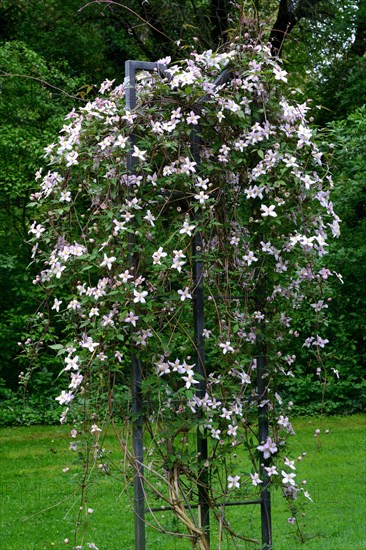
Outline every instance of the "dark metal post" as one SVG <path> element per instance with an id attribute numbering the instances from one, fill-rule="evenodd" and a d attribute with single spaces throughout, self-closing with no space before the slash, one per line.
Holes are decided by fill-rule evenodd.
<path id="1" fill-rule="evenodd" d="M 135 550 L 145 550 L 145 506 L 144 483 L 144 467 L 143 462 L 144 458 L 143 443 L 143 420 L 142 415 L 143 407 L 141 391 L 142 372 L 141 371 L 141 363 L 134 353 L 132 348 L 131 357 L 131 374 L 132 396 L 132 413 L 134 417 L 132 439 L 133 437 L 133 450 L 135 463 L 134 482 L 134 503 L 135 525 Z"/>
<path id="2" fill-rule="evenodd" d="M 264 467 L 267 466 L 267 462 L 262 456 L 260 472 L 261 470 L 261 478 L 263 481 L 261 496 L 261 519 L 262 549 L 264 550 L 268 550 L 272 548 L 271 508 L 270 493 L 267 488 L 268 482 L 268 476 Z M 258 395 L 260 400 L 266 400 L 267 396 L 266 382 L 263 378 L 266 372 L 266 359 L 262 348 L 258 357 L 257 358 Z M 258 406 L 258 433 L 260 441 L 266 441 L 268 436 L 268 408 L 267 404 L 263 406 Z M 261 342 L 259 347 L 262 347 Z"/>
<path id="3" fill-rule="evenodd" d="M 201 398 L 205 397 L 207 387 L 206 380 L 205 357 L 205 351 L 203 334 L 204 326 L 204 299 L 203 276 L 202 247 L 202 232 L 196 229 L 192 242 L 193 266 L 193 303 L 194 333 L 196 352 L 196 368 L 197 372 L 202 378 L 198 386 L 197 395 Z M 198 506 L 200 527 L 204 528 L 208 542 L 210 542 L 210 529 L 209 506 L 208 492 L 209 482 L 209 467 L 207 466 L 208 452 L 208 442 L 206 433 L 204 437 L 202 433 L 198 428 L 197 435 L 197 448 L 201 470 L 198 481 Z M 197 163 L 198 169 L 200 164 L 200 128 L 198 124 L 191 132 L 191 152 L 193 160 Z M 215 86 L 220 85 L 230 78 L 230 71 L 226 70 L 215 81 Z M 197 103 L 196 108 L 200 109 L 206 98 L 204 97 Z M 194 215 L 194 220 L 199 221 L 199 209 Z"/>
<path id="4" fill-rule="evenodd" d="M 268 398 L 267 368 L 266 347 L 264 341 L 264 334 L 265 326 L 263 322 L 258 326 L 257 345 L 257 370 L 258 406 L 258 436 L 260 442 L 265 442 L 269 436 L 268 413 L 268 407 L 267 403 L 260 405 L 263 400 L 265 403 Z M 261 523 L 262 545 L 262 550 L 268 550 L 272 549 L 271 501 L 270 500 L 270 493 L 267 487 L 269 480 L 265 467 L 269 464 L 268 460 L 264 459 L 262 452 L 261 457 L 260 476 L 263 481 L 261 496 Z M 256 307 L 261 311 L 265 303 L 265 284 L 262 273 L 258 270 L 258 280 L 256 292 Z"/>
<path id="5" fill-rule="evenodd" d="M 141 389 L 142 377 L 142 367 L 141 362 L 137 356 L 133 343 L 131 343 L 131 380 L 132 402 L 133 425 L 132 436 L 135 465 L 134 480 L 134 503 L 135 525 L 135 550 L 145 550 L 145 505 L 144 482 L 144 462 L 143 439 L 143 402 Z M 132 111 L 136 105 L 136 92 L 135 88 L 136 82 L 136 69 L 153 69 L 157 65 L 154 63 L 143 63 L 132 61 L 127 61 L 125 65 L 125 71 L 127 83 L 126 96 L 126 109 Z M 129 233 L 129 265 L 136 270 L 138 261 L 137 260 L 135 250 L 135 237 L 134 233 Z M 130 140 L 130 149 L 127 159 L 127 171 L 129 174 L 133 173 L 135 159 L 132 155 L 133 146 L 135 142 L 135 136 L 131 133 Z M 131 326 L 131 342 L 132 342 L 133 328 Z"/>
<path id="6" fill-rule="evenodd" d="M 192 243 L 193 265 L 193 306 L 194 328 L 194 335 L 196 350 L 196 368 L 197 372 L 201 377 L 197 391 L 198 396 L 202 399 L 206 393 L 205 349 L 203 336 L 204 324 L 204 300 L 203 277 L 202 246 L 202 235 L 200 230 L 196 230 L 193 237 Z M 197 431 L 197 448 L 199 459 L 200 474 L 198 480 L 198 502 L 199 524 L 205 531 L 208 542 L 210 538 L 209 528 L 210 524 L 209 519 L 208 488 L 208 475 L 209 469 L 206 463 L 208 456 L 208 440 L 203 435 L 199 428 Z M 200 145 L 199 128 L 192 130 L 191 137 L 191 154 L 198 167 L 200 162 L 200 153 L 199 149 Z M 194 215 L 195 220 L 199 221 L 199 210 Z"/>

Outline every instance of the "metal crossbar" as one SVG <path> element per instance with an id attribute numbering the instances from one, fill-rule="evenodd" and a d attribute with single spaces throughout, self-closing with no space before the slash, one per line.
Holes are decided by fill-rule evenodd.
<path id="1" fill-rule="evenodd" d="M 246 505 L 261 504 L 262 500 L 260 499 L 252 499 L 254 500 L 239 501 L 225 502 L 221 504 L 217 505 L 217 507 L 238 506 Z M 168 506 L 162 506 L 158 507 L 152 508 L 147 511 L 151 512 L 160 512 L 172 511 L 173 509 L 172 507 Z M 193 503 L 188 505 L 184 505 L 184 508 L 189 509 L 197 509 L 199 506 L 199 504 L 195 504 Z"/>
<path id="2" fill-rule="evenodd" d="M 143 402 L 141 389 L 142 375 L 142 366 L 132 344 L 131 351 L 131 368 L 132 410 L 134 415 L 133 428 L 133 450 L 136 463 L 134 478 L 135 547 L 136 550 L 145 550 L 145 513 L 143 431 Z M 201 374 L 197 393 L 199 397 L 204 397 L 206 390 L 205 350 L 203 337 L 204 321 L 204 306 L 205 300 L 203 284 L 202 239 L 201 231 L 196 231 L 192 239 L 193 269 L 193 313 L 194 335 L 196 354 L 195 361 L 197 373 Z M 136 74 L 137 70 L 152 71 L 157 71 L 164 77 L 169 79 L 170 75 L 164 66 L 158 63 L 128 60 L 125 65 L 126 85 L 126 109 L 130 111 L 134 110 L 136 106 Z M 268 481 L 263 474 L 265 480 L 260 499 L 225 503 L 225 506 L 233 506 L 253 504 L 260 504 L 261 508 L 262 549 L 272 549 L 272 539 L 270 494 L 266 486 Z M 205 531 L 208 542 L 210 535 L 210 525 L 208 491 L 209 484 L 207 468 L 201 468 L 201 474 L 198 483 L 198 503 L 189 506 L 198 510 L 199 524 Z M 266 389 L 263 376 L 266 370 L 266 364 L 264 348 L 260 343 L 258 352 L 257 365 L 257 376 L 258 394 L 265 399 Z M 200 162 L 200 138 L 198 124 L 191 132 L 191 155 L 199 168 Z M 266 440 L 268 433 L 268 416 L 266 407 L 258 407 L 259 440 Z M 207 437 L 198 430 L 197 435 L 197 450 L 202 464 L 206 461 L 208 456 Z M 134 170 L 135 159 L 132 155 L 133 146 L 135 142 L 135 137 L 131 132 L 130 141 L 130 150 L 127 157 L 127 171 L 132 174 Z M 129 260 L 131 267 L 137 264 L 134 251 L 135 243 L 135 235 L 131 232 L 129 244 Z M 225 70 L 213 83 L 218 87 L 228 81 L 231 76 L 230 70 Z M 171 510 L 171 507 L 157 507 L 148 511 L 155 512 Z M 204 96 L 195 106 L 198 110 L 207 98 Z M 195 221 L 199 221 L 200 209 L 194 213 Z"/>

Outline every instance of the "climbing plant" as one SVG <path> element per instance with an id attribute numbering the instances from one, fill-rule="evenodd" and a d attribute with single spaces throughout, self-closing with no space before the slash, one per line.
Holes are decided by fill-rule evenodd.
<path id="1" fill-rule="evenodd" d="M 320 378 L 328 375 L 320 354 L 328 342 L 321 330 L 327 308 L 327 281 L 335 275 L 323 264 L 329 237 L 338 237 L 339 223 L 330 198 L 332 182 L 324 156 L 316 144 L 316 129 L 311 127 L 310 102 L 288 86 L 287 73 L 267 46 L 244 35 L 218 52 L 193 52 L 186 62 L 172 64 L 169 58 L 161 59 L 155 73 L 140 72 L 136 86 L 137 106 L 132 112 L 125 108 L 129 81 L 115 87 L 109 79 L 102 84 L 97 99 L 68 114 L 59 139 L 45 148 L 49 168 L 37 171 L 38 186 L 30 205 L 36 212 L 30 231 L 34 261 L 43 266 L 34 283 L 44 290 L 44 311 L 37 314 L 35 324 L 54 327 L 58 338 L 52 346 L 56 351 L 65 388 L 56 399 L 64 407 L 60 422 L 73 421 L 71 449 L 82 454 L 85 464 L 82 498 L 84 503 L 94 467 L 105 473 L 114 467 L 103 454 L 100 439 L 108 424 L 114 427 L 126 461 L 118 466 L 127 485 L 129 467 L 137 468 L 131 444 L 130 425 L 136 421 L 136 411 L 132 408 L 130 378 L 131 353 L 142 366 L 143 425 L 146 432 L 145 495 L 148 508 L 158 504 L 170 507 L 181 525 L 179 533 L 201 548 L 208 548 L 207 536 L 189 504 L 197 499 L 197 486 L 205 484 L 207 502 L 219 526 L 218 539 L 249 540 L 244 531 L 235 529 L 227 519 L 225 504 L 235 499 L 256 497 L 264 488 L 280 487 L 291 508 L 291 522 L 296 523 L 297 501 L 310 496 L 297 478 L 295 460 L 288 454 L 287 439 L 293 432 L 287 404 L 280 396 L 284 381 L 293 375 L 295 340 L 316 358 Z M 204 341 L 206 359 L 203 373 L 197 367 L 197 345 L 192 324 L 192 304 L 199 284 L 205 299 L 205 325 L 199 337 Z M 208 453 L 203 463 L 191 437 L 196 429 L 207 443 Z M 268 434 L 262 440 L 257 431 L 258 407 L 268 418 Z M 76 529 L 75 544 L 78 549 L 86 545 L 85 531 Z M 200 260 L 204 278 L 197 282 L 194 266 Z M 165 528 L 154 515 L 150 521 L 164 532 Z M 24 350 L 33 353 L 36 341 L 29 341 Z M 264 371 L 259 385 L 257 374 L 260 361 Z M 215 81 L 225 69 L 227 81 Z"/>

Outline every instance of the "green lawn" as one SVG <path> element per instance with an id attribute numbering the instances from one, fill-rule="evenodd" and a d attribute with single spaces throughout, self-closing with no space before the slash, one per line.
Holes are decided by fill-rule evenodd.
<path id="1" fill-rule="evenodd" d="M 314 501 L 306 506 L 306 515 L 303 519 L 306 541 L 302 545 L 295 537 L 296 528 L 287 523 L 288 513 L 278 492 L 272 496 L 274 550 L 294 550 L 298 548 L 322 550 L 361 550 L 366 548 L 365 517 L 366 508 L 365 485 L 365 426 L 365 416 L 358 415 L 350 417 L 334 417 L 322 420 L 322 426 L 315 418 L 299 419 L 293 424 L 298 435 L 292 439 L 292 456 L 296 457 L 306 450 L 307 454 L 298 466 L 298 480 L 306 479 L 308 489 Z M 79 475 L 79 467 L 75 460 L 75 454 L 68 452 L 70 427 L 54 427 L 7 428 L 0 430 L 1 506 L 0 549 L 5 550 L 34 550 L 71 548 L 75 517 L 80 504 L 80 497 L 76 492 L 75 477 Z M 87 505 L 95 510 L 89 517 L 88 533 L 84 542 L 92 541 L 102 550 L 133 550 L 133 516 L 130 505 L 122 486 L 109 476 L 101 476 L 100 480 L 91 488 Z M 259 538 L 258 507 L 231 508 L 232 523 L 242 526 L 242 532 L 254 538 Z M 147 550 L 190 550 L 189 542 L 169 538 L 147 529 Z M 161 520 L 175 527 L 168 511 Z M 233 543 L 222 545 L 222 550 L 235 549 Z M 321 432 L 320 438 L 314 438 L 314 430 L 319 427 Z M 243 541 L 238 549 L 248 548 Z M 69 545 L 64 544 L 65 537 L 70 539 Z M 62 472 L 68 466 L 70 471 Z"/>

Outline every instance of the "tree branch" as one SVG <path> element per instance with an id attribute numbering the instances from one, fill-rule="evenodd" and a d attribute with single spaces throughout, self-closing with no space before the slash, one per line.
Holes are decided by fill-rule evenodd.
<path id="1" fill-rule="evenodd" d="M 298 22 L 302 19 L 307 18 L 311 18 L 314 14 L 314 7 L 322 0 L 300 0 L 296 7 L 292 7 L 287 0 L 280 0 L 280 4 L 278 10 L 276 22 L 274 24 L 270 34 L 270 38 L 272 54 L 280 57 L 285 39 Z"/>
<path id="2" fill-rule="evenodd" d="M 92 0 L 78 9 L 79 12 L 91 5 L 96 4 L 100 4 L 115 5 L 120 7 L 128 11 L 145 24 L 151 28 L 156 32 L 165 37 L 169 41 L 174 42 L 174 40 L 159 29 L 155 28 L 152 24 L 141 16 L 135 11 L 128 6 L 116 1 L 112 0 Z"/>
<path id="3" fill-rule="evenodd" d="M 223 35 L 228 27 L 229 3 L 227 0 L 211 0 L 211 16 L 212 30 L 211 34 L 213 43 L 218 46 L 221 40 Z"/>

